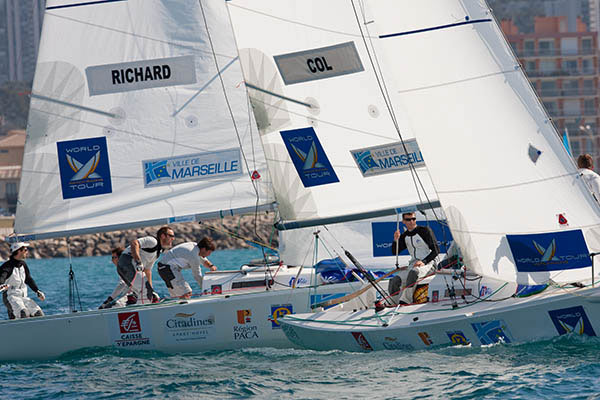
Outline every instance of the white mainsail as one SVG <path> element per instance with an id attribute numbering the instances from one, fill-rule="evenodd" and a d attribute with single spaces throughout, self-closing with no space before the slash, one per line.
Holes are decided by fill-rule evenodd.
<path id="1" fill-rule="evenodd" d="M 69 235 L 204 218 L 271 207 L 273 202 L 265 159 L 249 105 L 226 8 L 222 1 L 140 0 L 88 2 L 68 0 L 48 0 L 33 89 L 15 228 L 18 234 L 38 238 Z M 261 179 L 250 179 L 255 170 Z"/>
<path id="2" fill-rule="evenodd" d="M 400 115 L 401 110 L 393 110 L 398 124 L 397 128 L 381 92 L 353 11 L 347 1 L 313 1 L 299 2 L 291 0 L 260 2 L 249 0 L 227 1 L 236 38 L 245 79 L 264 147 L 282 220 L 281 228 L 312 226 L 394 213 L 395 209 L 418 204 L 431 207 L 437 200 L 421 154 L 410 127 Z M 401 145 L 398 129 L 407 147 Z M 409 167 L 411 163 L 417 168 L 411 171 Z"/>
<path id="3" fill-rule="evenodd" d="M 441 202 L 453 235 L 461 249 L 468 268 L 487 277 L 521 283 L 570 282 L 591 277 L 589 253 L 600 250 L 600 209 L 562 146 L 555 129 L 528 82 L 484 0 L 424 0 L 416 2 L 382 1 L 301 1 L 254 2 L 247 0 L 228 1 L 247 83 L 261 90 L 249 92 L 263 103 L 264 126 L 261 131 L 267 154 L 279 167 L 272 168 L 276 185 L 296 178 L 279 131 L 314 126 L 336 173 L 341 170 L 339 182 L 307 189 L 297 180 L 288 199 L 308 199 L 281 209 L 284 217 L 300 219 L 378 209 L 409 196 L 411 183 L 391 174 L 377 177 L 380 181 L 364 176 L 344 157 L 356 146 L 368 147 L 392 139 L 394 131 L 389 118 L 365 118 L 364 108 L 386 110 L 381 98 L 388 97 L 402 133 L 416 137 L 436 191 L 424 191 Z M 353 129 L 377 134 L 356 134 Z M 298 101 L 319 107 L 302 107 Z M 282 189 L 275 189 L 279 200 Z"/>

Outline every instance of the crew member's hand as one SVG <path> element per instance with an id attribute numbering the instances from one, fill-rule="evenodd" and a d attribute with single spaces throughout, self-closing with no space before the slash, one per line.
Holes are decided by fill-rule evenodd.
<path id="1" fill-rule="evenodd" d="M 38 297 L 41 301 L 45 301 L 45 294 L 40 290 L 39 289 L 36 293 Z"/>
<path id="2" fill-rule="evenodd" d="M 140 272 L 144 270 L 143 264 L 142 264 L 141 260 L 135 260 L 134 258 L 133 263 L 134 266 L 136 271 Z"/>
<path id="3" fill-rule="evenodd" d="M 158 294 L 155 292 L 153 292 L 152 297 L 152 303 L 156 303 L 160 302 L 160 298 Z"/>
<path id="4" fill-rule="evenodd" d="M 113 304 L 113 299 L 110 295 L 103 303 L 99 308 L 100 309 L 104 309 L 111 308 Z"/>
<path id="5" fill-rule="evenodd" d="M 401 235 L 401 234 L 400 230 L 396 230 L 394 234 L 394 241 L 398 241 Z"/>
<path id="6" fill-rule="evenodd" d="M 212 271 L 217 271 L 217 267 L 214 265 L 212 265 L 208 268 Z"/>
<path id="7" fill-rule="evenodd" d="M 2 292 L 8 289 L 8 285 L 7 284 L 3 284 L 1 285 L 0 286 L 0 292 Z"/>
<path id="8" fill-rule="evenodd" d="M 426 265 L 420 260 L 418 260 L 414 263 L 414 267 L 418 267 Z"/>

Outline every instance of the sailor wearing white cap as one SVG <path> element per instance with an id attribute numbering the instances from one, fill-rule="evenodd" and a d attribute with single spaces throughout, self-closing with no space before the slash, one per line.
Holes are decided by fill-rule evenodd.
<path id="1" fill-rule="evenodd" d="M 45 301 L 45 294 L 39 289 L 31 276 L 27 265 L 24 260 L 27 256 L 29 244 L 22 242 L 17 242 L 10 245 L 11 254 L 10 259 L 0 266 L 0 291 L 3 291 L 2 296 L 3 302 L 7 308 L 9 319 L 15 319 L 24 318 L 44 315 L 39 306 L 27 296 L 27 286 L 29 286 L 37 295 L 40 300 Z"/>

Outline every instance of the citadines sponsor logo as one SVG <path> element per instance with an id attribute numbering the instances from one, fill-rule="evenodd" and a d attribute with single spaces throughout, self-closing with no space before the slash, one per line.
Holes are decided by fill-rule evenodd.
<path id="1" fill-rule="evenodd" d="M 183 56 L 179 57 L 145 60 L 130 62 L 86 67 L 86 74 L 90 96 L 138 90 L 152 88 L 191 84 L 197 83 L 194 56 Z"/>
<path id="2" fill-rule="evenodd" d="M 404 145 L 400 142 L 360 149 L 350 151 L 363 176 L 366 177 L 379 175 L 406 170 L 412 166 L 417 167 L 426 166 L 422 154 L 415 139 L 404 141 Z"/>
<path id="3" fill-rule="evenodd" d="M 161 185 L 166 185 L 196 181 L 232 175 L 239 175 L 242 173 L 240 149 L 230 149 L 209 153 L 204 153 L 141 161 L 144 172 L 144 186 L 149 187 Z"/>
<path id="4" fill-rule="evenodd" d="M 310 187 L 338 182 L 339 180 L 319 140 L 315 131 L 312 127 L 298 129 L 285 131 L 280 132 L 285 145 L 302 182 L 305 187 Z"/>
<path id="5" fill-rule="evenodd" d="M 213 314 L 209 314 L 200 316 L 195 313 L 188 313 L 180 312 L 166 319 L 164 326 L 166 333 L 166 341 L 173 343 L 200 340 L 206 340 L 214 335 L 215 325 L 215 318 Z"/>
<path id="6" fill-rule="evenodd" d="M 591 260 L 589 256 L 589 252 L 583 234 L 581 230 L 536 234 L 516 235 L 507 235 L 507 239 L 516 264 L 518 272 L 541 272 L 570 269 L 583 268 L 591 266 Z"/>
<path id="7" fill-rule="evenodd" d="M 57 142 L 57 151 L 63 199 L 67 199 L 98 195 L 112 192 L 112 188 L 106 138 L 103 137 L 92 138 L 60 142 Z"/>
<path id="8" fill-rule="evenodd" d="M 139 313 L 137 312 L 128 312 L 126 313 L 119 313 L 117 318 L 118 322 L 118 334 L 114 341 L 115 345 L 118 347 L 147 347 L 151 344 L 150 339 L 147 334 L 143 331 Z"/>

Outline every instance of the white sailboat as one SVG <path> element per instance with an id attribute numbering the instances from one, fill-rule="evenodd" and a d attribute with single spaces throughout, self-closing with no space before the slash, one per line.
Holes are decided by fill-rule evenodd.
<path id="1" fill-rule="evenodd" d="M 408 193 L 415 185 L 425 199 L 439 199 L 454 239 L 462 252 L 464 267 L 428 278 L 430 302 L 382 310 L 342 311 L 333 309 L 314 314 L 291 315 L 282 319 L 284 333 L 296 344 L 314 349 L 340 349 L 354 351 L 425 348 L 435 345 L 464 344 L 482 345 L 537 340 L 574 332 L 594 336 L 600 331 L 600 312 L 595 305 L 600 299 L 592 257 L 600 248 L 600 208 L 582 180 L 484 0 L 356 1 L 272 1 L 230 0 L 228 5 L 251 97 L 261 97 L 266 110 L 275 109 L 288 124 L 263 133 L 266 154 L 273 148 L 291 147 L 290 140 L 306 138 L 306 132 L 317 138 L 330 162 L 340 182 L 325 176 L 318 193 L 312 190 L 310 211 L 282 209 L 283 227 L 311 226 L 324 220 L 353 220 L 380 209 L 391 191 L 399 187 Z M 353 161 L 358 150 L 370 146 L 354 142 L 369 130 L 362 124 L 370 120 L 379 125 L 378 135 L 370 135 L 371 147 L 414 136 L 425 159 L 432 186 L 414 184 L 392 173 L 377 176 L 365 175 Z M 282 174 L 294 175 L 292 152 L 278 151 Z M 402 196 L 394 195 L 396 207 L 403 204 Z M 387 178 L 379 188 L 373 182 L 381 178 Z M 275 182 L 279 171 L 272 167 Z M 423 171 L 415 171 L 415 176 L 424 177 Z"/>
<path id="2" fill-rule="evenodd" d="M 212 218 L 274 209 L 275 205 L 265 159 L 250 108 L 225 5 L 222 1 L 130 0 L 107 0 L 90 3 L 74 0 L 48 0 L 32 97 L 15 229 L 18 240 L 25 241 Z M 0 359 L 50 358 L 82 347 L 111 346 L 132 350 L 195 351 L 264 346 L 291 346 L 279 326 L 278 318 L 287 313 L 310 310 L 312 304 L 356 290 L 356 282 L 316 286 L 315 272 L 300 265 L 313 265 L 310 259 L 298 266 L 268 265 L 248 266 L 239 271 L 208 273 L 203 282 L 203 291 L 213 295 L 181 301 L 0 322 L 0 335 L 15 345 L 1 348 Z"/>

